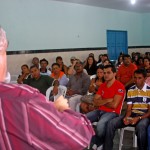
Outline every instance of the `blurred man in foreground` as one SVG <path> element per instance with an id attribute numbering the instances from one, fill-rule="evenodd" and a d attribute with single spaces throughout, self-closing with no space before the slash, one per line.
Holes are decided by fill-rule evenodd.
<path id="1" fill-rule="evenodd" d="M 86 147 L 89 143 L 94 132 L 90 123 L 84 115 L 75 112 L 69 109 L 68 105 L 67 100 L 60 96 L 54 103 L 48 102 L 44 95 L 40 94 L 38 90 L 26 85 L 10 84 L 4 83 L 5 77 L 7 71 L 6 66 L 6 53 L 7 43 L 6 36 L 4 31 L 1 27 L 0 30 L 0 90 L 0 149 L 3 150 L 36 150 L 81 150 Z"/>

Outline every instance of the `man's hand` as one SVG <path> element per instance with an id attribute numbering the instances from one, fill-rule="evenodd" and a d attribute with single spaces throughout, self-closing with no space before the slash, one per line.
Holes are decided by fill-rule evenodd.
<path id="1" fill-rule="evenodd" d="M 62 96 L 58 97 L 58 98 L 55 102 L 54 100 L 54 104 L 57 110 L 63 112 L 64 110 L 71 109 L 69 107 L 68 100 L 66 99 Z"/>
<path id="2" fill-rule="evenodd" d="M 66 94 L 67 96 L 71 96 L 75 94 L 73 90 L 69 89 L 68 89 Z"/>
<path id="3" fill-rule="evenodd" d="M 52 93 L 54 96 L 58 94 L 58 86 L 54 86 L 52 92 Z"/>
<path id="4" fill-rule="evenodd" d="M 131 122 L 133 118 L 129 117 L 125 117 L 123 120 L 124 124 L 127 125 L 131 124 Z"/>
<path id="5" fill-rule="evenodd" d="M 139 117 L 135 117 L 131 120 L 130 124 L 133 125 L 138 124 L 136 123 L 140 120 Z"/>

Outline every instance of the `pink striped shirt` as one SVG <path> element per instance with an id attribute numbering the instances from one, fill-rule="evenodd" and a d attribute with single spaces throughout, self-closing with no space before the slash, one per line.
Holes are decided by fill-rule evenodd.
<path id="1" fill-rule="evenodd" d="M 90 142 L 91 138 L 94 133 L 93 129 L 89 120 L 83 115 L 75 112 L 71 110 L 67 110 L 63 112 L 60 112 L 56 110 L 52 102 L 47 101 L 44 95 L 40 94 L 39 91 L 33 88 L 26 85 L 0 83 L 0 150 L 81 150 L 86 147 Z"/>

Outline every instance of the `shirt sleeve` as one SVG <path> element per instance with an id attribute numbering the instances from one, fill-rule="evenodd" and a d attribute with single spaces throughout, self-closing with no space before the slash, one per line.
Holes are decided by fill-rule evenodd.
<path id="1" fill-rule="evenodd" d="M 65 74 L 64 74 L 59 82 L 60 85 L 66 86 L 69 80 L 66 76 Z"/>
<path id="2" fill-rule="evenodd" d="M 29 117 L 30 131 L 32 131 L 32 135 L 43 142 L 43 145 L 46 145 L 49 150 L 51 146 L 55 149 L 62 149 L 59 147 L 64 147 L 62 148 L 68 150 L 75 149 L 82 149 L 86 147 L 87 147 L 90 142 L 91 138 L 94 134 L 94 132 L 91 124 L 89 120 L 83 115 L 79 113 L 77 113 L 71 110 L 67 110 L 63 112 L 61 112 L 57 111 L 51 102 L 46 104 L 46 103 L 31 101 L 28 105 L 28 111 L 30 115 L 27 117 Z M 42 144 L 40 143 L 36 143 L 40 145 Z M 38 130 L 38 135 L 37 133 Z M 50 142 L 53 141 L 55 142 Z"/>
<path id="3" fill-rule="evenodd" d="M 81 95 L 85 95 L 87 92 L 90 85 L 90 79 L 88 75 L 84 76 L 84 78 L 82 84 L 82 90 L 78 92 L 81 93 Z"/>

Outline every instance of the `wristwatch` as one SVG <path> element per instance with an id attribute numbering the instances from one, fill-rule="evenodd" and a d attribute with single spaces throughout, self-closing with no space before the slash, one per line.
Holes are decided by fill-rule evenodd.
<path id="1" fill-rule="evenodd" d="M 141 120 L 142 118 L 140 115 L 139 119 Z"/>

